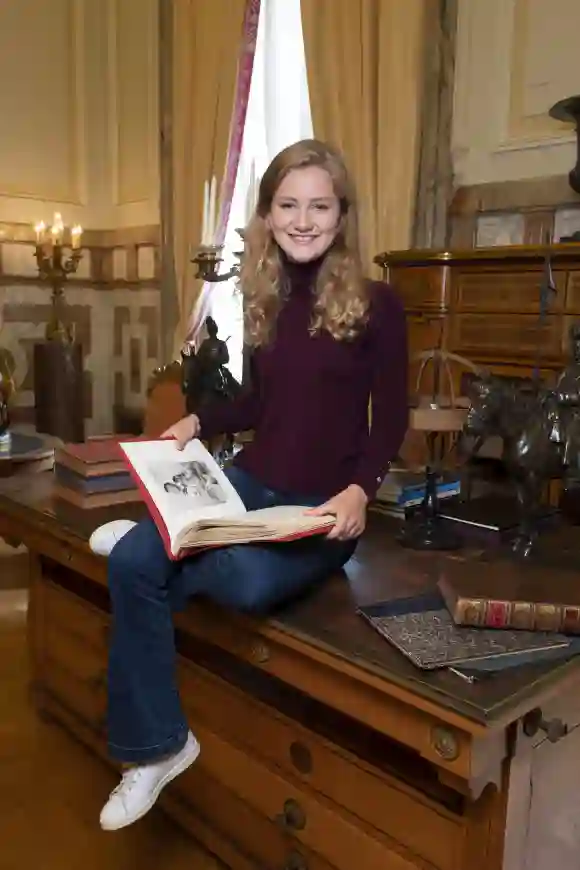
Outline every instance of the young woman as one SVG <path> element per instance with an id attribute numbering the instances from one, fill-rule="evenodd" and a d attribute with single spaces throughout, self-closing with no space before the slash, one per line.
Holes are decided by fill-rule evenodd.
<path id="1" fill-rule="evenodd" d="M 109 750 L 113 757 L 130 765 L 101 813 L 101 826 L 111 831 L 133 823 L 153 806 L 162 788 L 194 762 L 201 748 L 187 725 L 176 686 L 172 610 L 182 608 L 191 596 L 203 594 L 222 605 L 262 614 L 321 581 L 348 561 L 364 528 L 367 506 L 400 448 L 407 426 L 407 355 L 405 319 L 401 305 L 388 286 L 364 280 L 361 267 L 355 198 L 341 155 L 327 145 L 310 139 L 288 147 L 273 160 L 261 181 L 257 210 L 248 228 L 240 283 L 244 301 L 246 339 L 252 350 L 252 386 L 230 404 L 181 419 L 164 434 L 175 437 L 178 450 L 194 437 L 208 438 L 220 433 L 254 429 L 254 440 L 239 453 L 228 474 L 248 509 L 292 503 L 335 515 L 337 521 L 328 535 L 285 544 L 231 546 L 176 562 L 169 561 L 153 521 L 145 520 L 125 533 L 110 552 L 109 579 L 113 616 L 109 669 Z"/>

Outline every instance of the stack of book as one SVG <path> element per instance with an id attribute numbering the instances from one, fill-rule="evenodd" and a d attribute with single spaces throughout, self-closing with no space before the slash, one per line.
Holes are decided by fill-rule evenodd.
<path id="1" fill-rule="evenodd" d="M 118 438 L 100 437 L 90 439 L 82 443 L 70 443 L 56 449 L 54 469 L 56 496 L 82 509 L 103 507 L 141 501 L 140 493 L 128 469 Z"/>
<path id="2" fill-rule="evenodd" d="M 375 505 L 383 513 L 397 518 L 404 519 L 418 507 L 422 504 L 425 496 L 425 474 L 421 472 L 416 472 L 405 469 L 391 468 L 381 484 L 376 496 Z M 459 476 L 455 473 L 442 473 L 437 485 L 437 496 L 440 501 L 448 499 L 459 495 L 461 489 Z"/>
<path id="3" fill-rule="evenodd" d="M 492 674 L 526 665 L 534 666 L 567 659 L 580 654 L 580 593 L 577 581 L 577 568 L 560 567 L 509 558 L 475 558 L 456 556 L 441 561 L 435 569 L 436 588 L 404 598 L 399 597 L 360 606 L 357 611 L 370 625 L 415 665 L 424 670 L 448 669 L 471 683 Z"/>

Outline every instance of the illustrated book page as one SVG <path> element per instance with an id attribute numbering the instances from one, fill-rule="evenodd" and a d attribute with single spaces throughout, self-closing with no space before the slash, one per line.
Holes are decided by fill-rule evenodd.
<path id="1" fill-rule="evenodd" d="M 181 452 L 173 439 L 159 439 L 151 441 L 138 440 L 120 443 L 120 447 L 152 517 L 163 539 L 168 556 L 173 559 L 178 559 L 193 551 L 207 547 L 260 542 L 282 542 L 328 531 L 336 521 L 333 516 L 316 517 L 305 514 L 307 507 L 298 505 L 285 505 L 247 511 L 239 495 L 215 460 L 198 439 L 189 442 Z"/>

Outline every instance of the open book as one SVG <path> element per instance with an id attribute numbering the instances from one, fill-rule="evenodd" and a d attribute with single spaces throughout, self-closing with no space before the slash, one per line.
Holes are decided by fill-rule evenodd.
<path id="1" fill-rule="evenodd" d="M 120 443 L 131 472 L 142 494 L 151 515 L 163 539 L 168 556 L 174 561 L 200 548 L 233 544 L 288 541 L 328 531 L 334 524 L 335 516 L 308 516 L 306 506 L 278 506 L 257 510 L 247 511 L 239 495 L 211 455 L 199 440 L 190 441 L 183 451 L 179 451 L 173 438 L 150 441 L 138 440 Z"/>

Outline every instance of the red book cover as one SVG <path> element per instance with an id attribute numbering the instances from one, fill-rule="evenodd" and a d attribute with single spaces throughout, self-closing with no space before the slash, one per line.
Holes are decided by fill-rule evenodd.
<path id="1" fill-rule="evenodd" d="M 240 497 L 226 476 L 199 440 L 193 440 L 180 452 L 173 439 L 136 439 L 120 445 L 129 469 L 163 541 L 168 558 L 177 560 L 206 548 L 248 543 L 282 543 L 317 534 L 327 533 L 335 522 L 334 516 L 314 517 L 307 514 L 308 506 L 282 505 L 255 511 L 247 511 Z"/>

